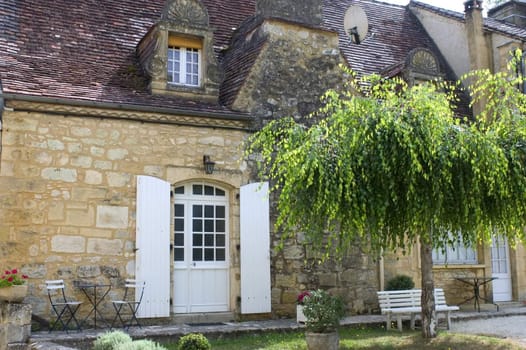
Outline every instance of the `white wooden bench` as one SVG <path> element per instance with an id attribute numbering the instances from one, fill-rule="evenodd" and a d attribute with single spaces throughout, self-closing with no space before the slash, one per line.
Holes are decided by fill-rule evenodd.
<path id="1" fill-rule="evenodd" d="M 386 326 L 387 331 L 391 328 L 391 316 L 396 315 L 398 331 L 402 331 L 402 316 L 406 315 L 410 315 L 410 325 L 411 329 L 415 329 L 415 319 L 416 315 L 421 313 L 421 295 L 422 291 L 419 289 L 414 289 L 410 290 L 384 291 L 378 291 L 377 293 L 381 310 L 381 313 L 387 315 Z M 443 289 L 439 288 L 434 290 L 435 300 L 435 307 L 437 318 L 440 312 L 445 314 L 447 323 L 447 329 L 450 329 L 451 320 L 450 317 L 450 312 L 459 310 L 459 306 L 451 306 L 447 305 Z"/>

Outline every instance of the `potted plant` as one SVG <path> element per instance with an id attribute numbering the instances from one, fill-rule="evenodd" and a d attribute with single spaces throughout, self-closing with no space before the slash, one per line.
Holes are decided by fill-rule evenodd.
<path id="1" fill-rule="evenodd" d="M 24 281 L 29 277 L 19 273 L 17 269 L 13 269 L 11 270 L 5 270 L 3 275 L 0 278 L 0 301 L 13 302 L 22 302 L 27 294 L 27 286 Z"/>
<path id="2" fill-rule="evenodd" d="M 306 296 L 310 296 L 310 291 L 304 291 L 299 294 L 298 294 L 296 302 L 296 318 L 298 323 L 305 323 L 306 319 L 306 318 L 303 312 L 303 307 Z"/>
<path id="3" fill-rule="evenodd" d="M 303 302 L 303 309 L 306 319 L 305 323 L 307 328 L 306 335 L 307 349 L 312 350 L 318 349 L 331 350 L 337 350 L 339 346 L 339 338 L 337 330 L 341 320 L 345 314 L 345 309 L 343 301 L 340 297 L 334 296 L 323 290 L 310 291 L 309 295 L 304 297 Z"/>

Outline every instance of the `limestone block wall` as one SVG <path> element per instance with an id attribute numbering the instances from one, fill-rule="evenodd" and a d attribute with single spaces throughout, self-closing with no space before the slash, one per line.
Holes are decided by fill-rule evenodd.
<path id="1" fill-rule="evenodd" d="M 18 268 L 29 276 L 30 294 L 26 300 L 33 305 L 34 313 L 48 319 L 50 315 L 43 280 L 62 278 L 66 280 L 67 292 L 83 298 L 73 282 L 86 279 L 117 284 L 135 272 L 135 217 L 136 175 L 152 175 L 175 183 L 192 179 L 203 179 L 220 183 L 233 189 L 248 181 L 240 150 L 246 132 L 241 130 L 185 126 L 125 120 L 86 117 L 6 110 L 3 115 L 3 129 L 0 176 L 0 264 L 7 268 Z M 202 163 L 204 154 L 208 154 L 216 163 L 216 173 L 205 176 Z M 232 212 L 231 242 L 238 240 L 238 212 Z M 237 252 L 233 245 L 230 250 L 233 254 Z"/>
<path id="2" fill-rule="evenodd" d="M 267 43 L 254 64 L 248 77 L 234 104 L 235 109 L 248 111 L 262 123 L 266 121 L 284 116 L 293 116 L 299 119 L 304 117 L 315 111 L 321 105 L 320 98 L 324 92 L 330 89 L 337 89 L 343 85 L 344 75 L 339 65 L 343 61 L 339 50 L 337 33 L 329 32 L 295 25 L 277 20 L 268 20 L 257 30 L 257 34 L 249 34 L 255 39 L 258 35 L 267 37 Z"/>
<path id="3" fill-rule="evenodd" d="M 31 316 L 32 310 L 31 305 L 18 303 L 6 303 L 0 302 L 0 349 L 30 350 L 29 338 L 31 331 Z"/>

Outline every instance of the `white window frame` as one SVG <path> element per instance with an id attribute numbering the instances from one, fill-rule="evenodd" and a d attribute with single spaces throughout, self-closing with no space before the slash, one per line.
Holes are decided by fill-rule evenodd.
<path id="1" fill-rule="evenodd" d="M 453 245 L 448 245 L 445 249 L 441 248 L 437 248 L 433 250 L 432 256 L 434 265 L 473 265 L 478 264 L 478 260 L 476 248 L 464 245 L 460 236 L 459 239 L 455 240 Z M 451 237 L 454 234 L 450 233 Z"/>
<path id="2" fill-rule="evenodd" d="M 169 84 L 182 86 L 197 87 L 201 86 L 202 53 L 202 49 L 172 46 L 168 46 L 167 73 L 167 79 Z M 197 62 L 187 62 L 187 53 L 197 53 Z M 197 72 L 187 72 L 187 66 L 189 64 L 197 63 Z M 171 58 L 171 51 L 179 51 L 179 63 Z M 197 76 L 197 85 L 187 79 L 189 73 L 191 78 Z M 177 75 L 179 81 L 176 80 Z M 178 71 L 175 70 L 179 67 Z"/>

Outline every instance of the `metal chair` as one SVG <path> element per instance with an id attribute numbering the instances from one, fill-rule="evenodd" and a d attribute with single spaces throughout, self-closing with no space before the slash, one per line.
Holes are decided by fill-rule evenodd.
<path id="1" fill-rule="evenodd" d="M 67 332 L 69 329 L 69 324 L 73 321 L 75 322 L 77 331 L 81 331 L 81 327 L 75 315 L 82 302 L 70 300 L 66 298 L 64 280 L 49 280 L 45 282 L 48 295 L 52 308 L 57 317 L 50 327 L 49 332 L 51 332 L 59 322 L 62 326 L 62 330 Z"/>
<path id="2" fill-rule="evenodd" d="M 133 322 L 140 328 L 142 328 L 137 318 L 137 312 L 140 306 L 143 296 L 145 285 L 145 281 L 137 281 L 133 279 L 125 279 L 125 291 L 122 300 L 111 300 L 116 313 L 111 326 L 113 328 L 116 321 L 119 320 L 123 328 L 129 329 Z M 128 323 L 122 318 L 128 316 L 129 316 Z"/>

